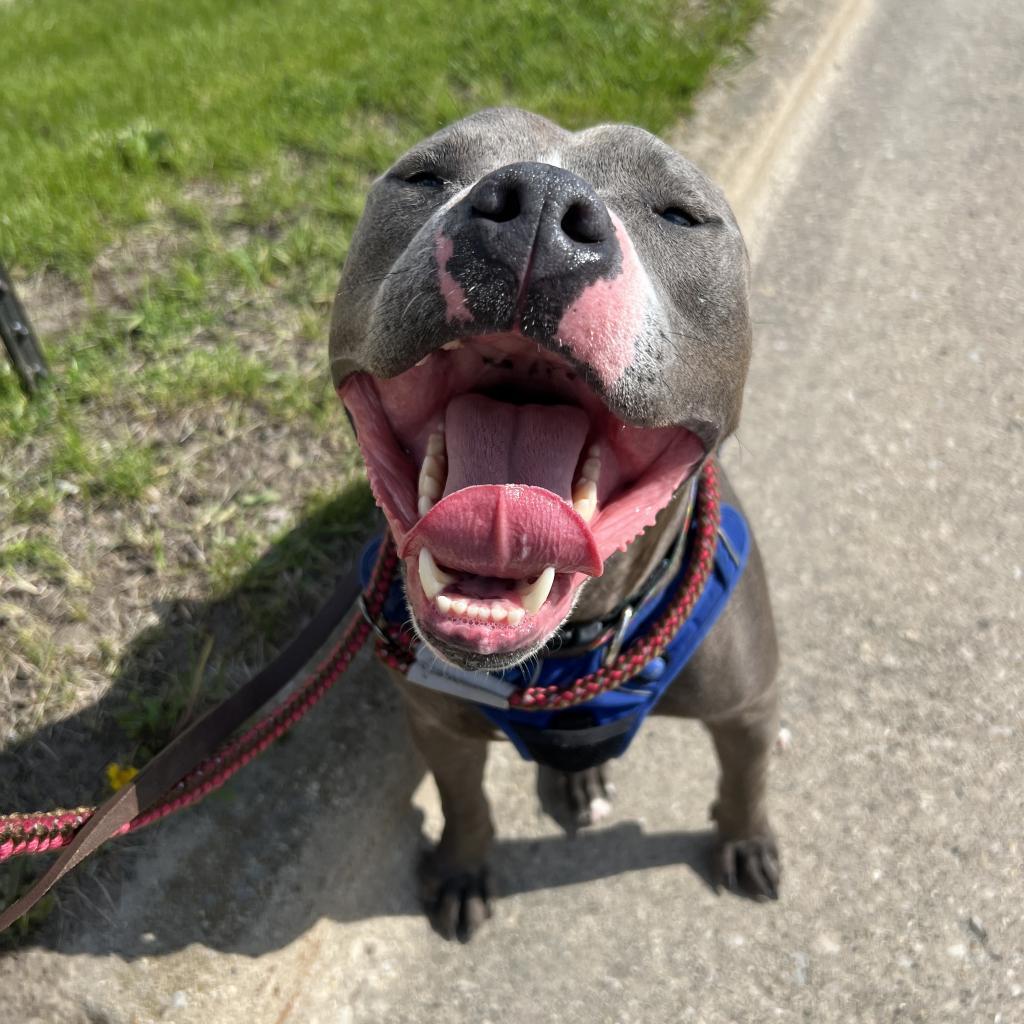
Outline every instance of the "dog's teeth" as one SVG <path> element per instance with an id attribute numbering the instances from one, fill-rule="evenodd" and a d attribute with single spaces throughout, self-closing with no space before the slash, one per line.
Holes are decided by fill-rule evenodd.
<path id="1" fill-rule="evenodd" d="M 495 604 L 491 607 L 490 611 L 491 619 L 495 622 L 499 623 L 503 622 L 508 618 L 509 612 L 504 606 Z"/>
<path id="2" fill-rule="evenodd" d="M 573 502 L 574 508 L 577 513 L 585 523 L 589 523 L 593 517 L 596 511 L 596 500 L 592 499 L 578 499 Z"/>
<path id="3" fill-rule="evenodd" d="M 420 583 L 428 599 L 433 600 L 447 584 L 453 583 L 455 578 L 439 569 L 432 555 L 427 548 L 423 547 L 420 551 L 419 558 L 419 565 Z"/>
<path id="4" fill-rule="evenodd" d="M 448 597 L 439 593 L 434 600 L 440 612 L 446 614 L 449 612 L 453 601 Z"/>
<path id="5" fill-rule="evenodd" d="M 453 598 L 451 602 L 451 612 L 457 615 L 462 615 L 466 612 L 468 604 L 467 600 L 463 598 Z"/>
<path id="6" fill-rule="evenodd" d="M 513 608 L 508 611 L 507 621 L 509 625 L 514 626 L 518 625 L 521 622 L 525 615 L 525 611 L 521 608 Z"/>
<path id="7" fill-rule="evenodd" d="M 427 455 L 421 468 L 418 484 L 419 495 L 435 500 L 439 498 L 443 490 L 443 480 L 444 470 L 440 457 L 433 455 Z"/>
<path id="8" fill-rule="evenodd" d="M 426 452 L 420 471 L 418 481 L 418 512 L 421 517 L 427 514 L 443 493 L 445 480 L 447 475 L 445 442 L 443 428 L 443 424 L 438 424 L 438 429 L 428 437 Z"/>
<path id="9" fill-rule="evenodd" d="M 597 484 L 591 480 L 579 480 L 573 493 L 573 507 L 586 523 L 591 520 L 596 510 L 597 504 Z"/>
<path id="10" fill-rule="evenodd" d="M 421 466 L 421 476 L 428 476 L 438 480 L 442 480 L 445 474 L 444 459 L 444 455 L 432 454 L 427 454 Z"/>
<path id="11" fill-rule="evenodd" d="M 452 351 L 457 350 L 463 347 L 463 342 L 459 340 L 453 340 L 441 345 L 444 350 Z"/>
<path id="12" fill-rule="evenodd" d="M 520 595 L 524 609 L 531 613 L 536 613 L 543 605 L 550 593 L 555 577 L 555 568 L 550 566 L 544 569 L 533 584 L 526 586 L 521 584 Z"/>
<path id="13" fill-rule="evenodd" d="M 474 604 L 469 607 L 467 611 L 468 614 L 480 621 L 490 621 L 491 615 L 489 606 L 485 604 Z"/>
<path id="14" fill-rule="evenodd" d="M 581 468 L 579 477 L 573 491 L 573 504 L 576 511 L 585 522 L 589 522 L 595 513 L 597 506 L 597 483 L 600 478 L 601 463 L 599 446 L 595 444 L 588 449 L 588 457 Z"/>

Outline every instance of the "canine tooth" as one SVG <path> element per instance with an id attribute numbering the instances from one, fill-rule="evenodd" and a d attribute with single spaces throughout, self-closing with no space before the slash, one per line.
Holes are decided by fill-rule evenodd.
<path id="1" fill-rule="evenodd" d="M 452 604 L 452 600 L 443 594 L 438 594 L 435 599 L 435 602 L 440 612 L 444 614 L 448 613 Z"/>
<path id="2" fill-rule="evenodd" d="M 421 496 L 425 496 L 433 500 L 438 499 L 441 495 L 443 488 L 441 482 L 433 476 L 422 474 L 419 480 L 419 492 Z"/>
<path id="3" fill-rule="evenodd" d="M 443 483 L 445 472 L 442 463 L 441 457 L 434 455 L 427 455 L 421 467 L 418 482 L 418 492 L 421 497 L 425 496 L 433 500 L 439 498 L 443 490 Z"/>
<path id="4" fill-rule="evenodd" d="M 596 510 L 596 499 L 590 498 L 579 498 L 574 500 L 574 508 L 578 515 L 587 523 L 591 520 Z"/>
<path id="5" fill-rule="evenodd" d="M 591 457 L 583 464 L 581 471 L 581 478 L 588 479 L 595 482 L 599 480 L 601 463 L 599 458 Z"/>
<path id="6" fill-rule="evenodd" d="M 421 517 L 425 515 L 433 508 L 434 502 L 428 497 L 424 495 L 421 495 L 418 500 L 418 512 Z"/>
<path id="7" fill-rule="evenodd" d="M 421 468 L 421 476 L 429 476 L 442 481 L 444 474 L 442 463 L 443 457 L 435 454 L 428 454 L 423 461 Z"/>
<path id="8" fill-rule="evenodd" d="M 426 451 L 426 456 L 439 456 L 445 454 L 445 442 L 443 432 L 439 431 L 431 434 L 428 439 Z"/>
<path id="9" fill-rule="evenodd" d="M 427 597 L 432 600 L 437 596 L 444 587 L 455 581 L 453 577 L 439 569 L 431 553 L 427 548 L 423 547 L 420 551 L 419 558 L 419 571 L 421 585 Z"/>
<path id="10" fill-rule="evenodd" d="M 574 503 L 581 500 L 591 500 L 596 502 L 597 498 L 597 484 L 593 480 L 585 479 L 581 479 L 577 484 L 573 492 L 573 499 Z"/>
<path id="11" fill-rule="evenodd" d="M 451 602 L 451 611 L 457 615 L 462 615 L 466 613 L 468 603 L 466 599 L 462 598 L 453 598 Z"/>
<path id="12" fill-rule="evenodd" d="M 452 351 L 457 350 L 463 347 L 463 342 L 457 339 L 445 343 L 441 346 L 445 350 Z"/>
<path id="13" fill-rule="evenodd" d="M 589 522 L 595 513 L 597 505 L 597 484 L 591 480 L 580 480 L 574 490 L 573 497 L 573 505 L 575 510 L 585 522 Z"/>
<path id="14" fill-rule="evenodd" d="M 599 458 L 601 454 L 601 448 L 599 444 L 595 443 L 588 450 L 588 456 L 592 457 Z"/>
<path id="15" fill-rule="evenodd" d="M 514 608 L 509 610 L 508 615 L 508 623 L 513 626 L 518 625 L 524 617 L 525 613 L 522 608 Z"/>
<path id="16" fill-rule="evenodd" d="M 504 606 L 495 604 L 491 607 L 490 611 L 491 619 L 496 622 L 504 622 L 508 617 L 508 611 Z"/>
<path id="17" fill-rule="evenodd" d="M 555 577 L 555 568 L 550 566 L 543 570 L 534 583 L 520 591 L 520 595 L 524 609 L 531 613 L 536 613 L 542 606 L 549 596 Z"/>

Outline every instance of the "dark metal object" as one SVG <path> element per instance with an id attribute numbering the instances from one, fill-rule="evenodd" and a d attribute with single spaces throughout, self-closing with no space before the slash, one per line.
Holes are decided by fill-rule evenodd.
<path id="1" fill-rule="evenodd" d="M 0 335 L 24 390 L 30 394 L 35 391 L 40 381 L 48 376 L 48 369 L 40 346 L 4 267 L 0 263 Z"/>

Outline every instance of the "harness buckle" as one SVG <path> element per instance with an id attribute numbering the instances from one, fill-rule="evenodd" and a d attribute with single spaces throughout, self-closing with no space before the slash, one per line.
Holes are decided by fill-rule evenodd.
<path id="1" fill-rule="evenodd" d="M 620 654 L 628 627 L 634 615 L 635 610 L 632 605 L 626 605 L 620 614 L 617 627 L 605 653 L 602 664 L 606 669 L 613 664 Z"/>

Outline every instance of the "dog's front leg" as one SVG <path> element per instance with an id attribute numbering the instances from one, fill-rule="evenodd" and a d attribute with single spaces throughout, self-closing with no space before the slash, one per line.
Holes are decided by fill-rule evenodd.
<path id="1" fill-rule="evenodd" d="M 439 791 L 444 821 L 442 837 L 437 846 L 422 855 L 418 866 L 419 893 L 434 926 L 446 938 L 467 941 L 492 912 L 487 863 L 495 832 L 482 783 L 490 733 L 473 708 L 468 711 L 474 718 L 467 721 L 467 710 L 463 702 L 417 687 L 399 676 L 413 741 L 434 777 Z"/>
<path id="2" fill-rule="evenodd" d="M 712 816 L 717 823 L 718 843 L 715 858 L 715 880 L 717 885 L 744 892 L 756 898 L 777 899 L 780 874 L 780 862 L 775 837 L 768 820 L 766 806 L 766 786 L 769 762 L 778 734 L 778 712 L 776 695 L 773 687 L 758 702 L 728 716 L 705 722 L 714 742 L 721 769 L 718 798 L 712 808 Z"/>

